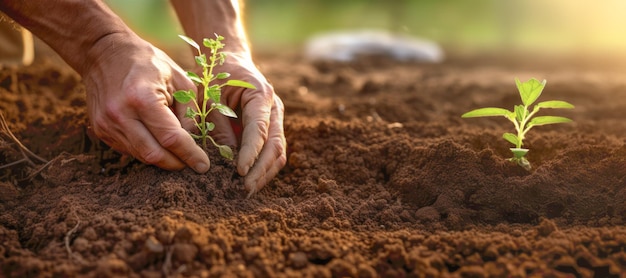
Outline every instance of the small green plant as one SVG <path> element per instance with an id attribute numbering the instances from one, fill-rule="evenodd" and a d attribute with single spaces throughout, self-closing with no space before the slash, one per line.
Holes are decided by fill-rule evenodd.
<path id="1" fill-rule="evenodd" d="M 201 85 L 203 96 L 200 103 L 194 90 L 180 90 L 175 92 L 173 96 L 176 101 L 185 104 L 192 102 L 194 107 L 188 107 L 185 116 L 194 120 L 195 124 L 199 131 L 199 134 L 189 133 L 195 140 L 201 140 L 203 148 L 206 149 L 207 145 L 207 137 L 219 150 L 220 154 L 224 157 L 232 160 L 234 156 L 232 150 L 229 146 L 218 144 L 209 134 L 215 127 L 215 123 L 207 121 L 207 117 L 213 110 L 217 110 L 222 114 L 229 117 L 237 118 L 236 113 L 229 107 L 220 102 L 221 96 L 221 89 L 225 86 L 234 86 L 255 89 L 255 86 L 247 82 L 239 80 L 227 80 L 231 76 L 226 72 L 214 73 L 214 68 L 219 65 L 223 64 L 226 58 L 226 54 L 220 51 L 224 46 L 223 37 L 216 34 L 216 39 L 203 38 L 203 45 L 211 51 L 208 59 L 206 54 L 202 53 L 200 46 L 192 39 L 183 35 L 178 36 L 198 51 L 198 55 L 194 57 L 196 64 L 202 67 L 202 72 L 200 76 L 192 71 L 187 72 L 187 76 L 197 85 Z M 226 80 L 223 84 L 213 84 L 215 80 Z"/>
<path id="2" fill-rule="evenodd" d="M 535 105 L 532 110 L 528 108 L 539 98 L 546 84 L 545 80 L 541 82 L 535 79 L 531 79 L 525 82 L 521 82 L 516 77 L 515 81 L 523 104 L 514 106 L 514 110 L 510 111 L 506 109 L 489 107 L 473 110 L 462 115 L 463 118 L 498 116 L 503 116 L 513 123 L 517 133 L 504 133 L 502 137 L 516 147 L 511 149 L 514 156 L 508 160 L 515 162 L 526 170 L 531 170 L 531 165 L 525 157 L 529 149 L 522 148 L 524 139 L 531 128 L 544 125 L 571 122 L 568 118 L 556 116 L 535 116 L 538 111 L 543 108 L 563 108 L 570 109 L 575 107 L 571 104 L 565 101 L 553 100 L 540 102 Z"/>

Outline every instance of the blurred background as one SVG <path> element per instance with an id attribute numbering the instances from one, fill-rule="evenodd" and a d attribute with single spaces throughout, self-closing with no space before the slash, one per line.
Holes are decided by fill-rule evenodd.
<path id="1" fill-rule="evenodd" d="M 249 37 L 256 51 L 267 51 L 296 50 L 302 47 L 308 37 L 313 35 L 334 30 L 371 29 L 384 30 L 431 40 L 438 43 L 450 54 L 468 55 L 495 51 L 530 52 L 540 52 L 546 54 L 575 55 L 623 55 L 626 48 L 626 1 L 620 0 L 587 1 L 579 0 L 405 0 L 308 0 L 304 1 L 282 0 L 246 0 L 245 17 Z M 182 32 L 167 0 L 107 0 L 111 7 L 132 27 L 146 38 L 161 47 L 168 49 L 186 46 L 175 36 Z"/>

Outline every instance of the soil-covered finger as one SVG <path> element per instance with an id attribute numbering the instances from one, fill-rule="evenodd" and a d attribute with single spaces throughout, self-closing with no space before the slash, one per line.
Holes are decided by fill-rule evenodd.
<path id="1" fill-rule="evenodd" d="M 124 133 L 128 143 L 127 149 L 134 157 L 147 164 L 156 166 L 163 169 L 170 170 L 179 170 L 185 167 L 185 164 L 171 152 L 161 146 L 161 145 L 153 135 L 146 127 L 143 123 L 137 120 L 129 120 L 123 127 Z"/>
<path id="2" fill-rule="evenodd" d="M 284 166 L 286 163 L 286 140 L 283 133 L 283 112 L 282 103 L 278 97 L 272 110 L 272 117 L 269 131 L 270 137 L 265 144 L 255 165 L 245 178 L 245 188 L 250 192 L 256 192 L 266 185 Z"/>
<path id="3" fill-rule="evenodd" d="M 243 102 L 243 113 L 242 117 L 243 123 L 242 141 L 238 161 L 238 173 L 245 176 L 254 164 L 268 137 L 268 133 L 271 110 L 273 103 L 273 97 L 265 98 L 265 93 L 259 92 L 252 93 L 250 98 Z"/>
<path id="4" fill-rule="evenodd" d="M 183 162 L 197 172 L 202 173 L 208 171 L 210 164 L 209 160 L 205 153 L 195 142 L 185 129 L 184 130 L 175 116 L 164 106 L 156 106 L 152 112 L 151 117 L 145 117 L 149 115 L 140 114 L 140 118 L 145 119 L 144 122 L 151 135 L 164 152 L 155 154 L 161 165 L 167 165 L 169 160 L 178 160 Z M 160 115 L 155 118 L 154 115 Z"/>

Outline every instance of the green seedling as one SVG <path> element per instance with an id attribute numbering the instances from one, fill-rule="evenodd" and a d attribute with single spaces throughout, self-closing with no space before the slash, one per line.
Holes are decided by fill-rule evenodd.
<path id="1" fill-rule="evenodd" d="M 462 115 L 463 118 L 499 116 L 503 116 L 514 124 L 517 134 L 509 133 L 504 133 L 503 138 L 516 146 L 510 149 L 514 156 L 508 160 L 516 163 L 525 169 L 530 171 L 531 167 L 529 162 L 525 157 L 529 149 L 522 148 L 524 139 L 531 128 L 544 125 L 571 122 L 569 118 L 557 116 L 535 116 L 540 109 L 545 108 L 561 108 L 570 109 L 575 107 L 571 104 L 564 101 L 554 100 L 539 102 L 530 110 L 530 106 L 539 98 L 546 84 L 545 80 L 541 82 L 535 79 L 531 79 L 525 82 L 521 82 L 516 77 L 515 81 L 523 104 L 514 106 L 514 110 L 510 111 L 506 109 L 490 107 L 473 110 Z"/>
<path id="2" fill-rule="evenodd" d="M 194 90 L 180 90 L 175 92 L 173 96 L 175 100 L 183 104 L 193 103 L 192 107 L 188 107 L 186 111 L 185 117 L 193 119 L 200 134 L 189 133 L 195 140 L 201 140 L 203 148 L 206 149 L 207 145 L 207 138 L 218 148 L 222 156 L 232 160 L 234 156 L 232 149 L 228 146 L 219 144 L 208 134 L 215 129 L 215 123 L 206 120 L 208 115 L 215 110 L 228 117 L 237 118 L 236 113 L 229 107 L 220 102 L 221 96 L 221 89 L 225 86 L 234 86 L 255 89 L 255 86 L 247 82 L 239 80 L 227 80 L 231 76 L 228 72 L 213 73 L 215 67 L 223 64 L 226 58 L 226 54 L 220 51 L 225 46 L 223 42 L 224 38 L 216 34 L 216 39 L 203 38 L 203 45 L 210 50 L 210 55 L 208 56 L 202 52 L 200 46 L 191 38 L 181 35 L 178 36 L 197 50 L 198 54 L 195 58 L 196 64 L 202 67 L 202 73 L 199 75 L 191 71 L 187 72 L 187 76 L 197 85 L 201 85 L 203 96 L 199 101 Z M 215 80 L 226 80 L 223 84 L 213 84 Z"/>

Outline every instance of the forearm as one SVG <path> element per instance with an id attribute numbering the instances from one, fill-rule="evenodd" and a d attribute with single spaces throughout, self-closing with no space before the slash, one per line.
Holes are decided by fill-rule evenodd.
<path id="1" fill-rule="evenodd" d="M 226 51 L 249 55 L 250 51 L 242 19 L 242 3 L 238 0 L 170 0 L 173 6 L 186 34 L 197 42 L 201 42 L 203 38 L 213 38 L 217 34 L 225 37 Z"/>
<path id="2" fill-rule="evenodd" d="M 26 28 L 49 45 L 72 67 L 81 74 L 86 71 L 99 55 L 99 50 L 93 49 L 97 43 L 111 34 L 131 32 L 121 19 L 117 16 L 100 0 L 30 0 L 26 1 L 18 0 L 0 0 L 0 9 L 17 22 Z"/>

